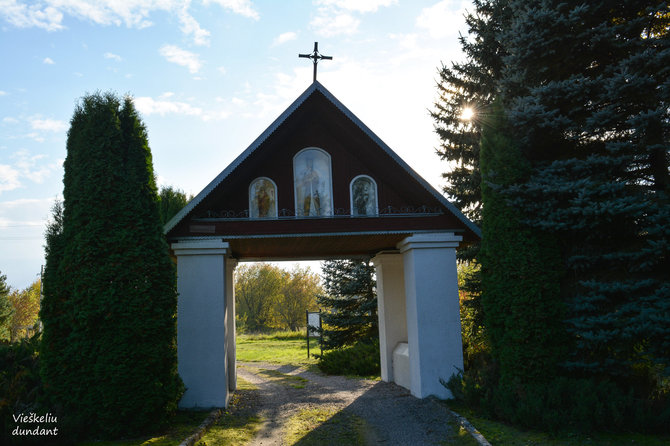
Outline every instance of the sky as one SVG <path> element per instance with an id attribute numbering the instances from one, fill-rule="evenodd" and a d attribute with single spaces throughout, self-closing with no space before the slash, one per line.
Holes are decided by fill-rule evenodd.
<path id="1" fill-rule="evenodd" d="M 100 91 L 132 96 L 147 128 L 158 185 L 173 186 L 195 196 L 231 162 L 312 83 L 312 62 L 298 57 L 298 53 L 310 53 L 318 40 L 320 53 L 334 58 L 318 64 L 318 80 L 416 171 L 440 191 L 444 185 L 441 175 L 448 167 L 434 152 L 439 143 L 429 112 L 437 96 L 438 67 L 462 59 L 457 35 L 467 33 L 463 17 L 466 9 L 472 9 L 469 1 L 453 0 L 81 0 L 0 0 L 0 221 L 0 270 L 12 288 L 24 289 L 37 279 L 44 261 L 44 233 L 53 203 L 62 196 L 63 162 L 66 156 L 66 136 L 73 110 L 82 96 Z"/>

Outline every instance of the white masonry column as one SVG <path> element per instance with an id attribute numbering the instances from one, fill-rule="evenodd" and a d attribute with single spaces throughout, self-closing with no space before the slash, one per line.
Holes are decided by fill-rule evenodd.
<path id="1" fill-rule="evenodd" d="M 433 233 L 414 235 L 403 240 L 397 246 L 403 256 L 404 270 L 410 367 L 411 393 L 420 399 L 433 394 L 440 398 L 449 398 L 452 394 L 440 383 L 440 379 L 447 381 L 452 374 L 463 368 L 463 360 L 457 277 L 456 248 L 463 238 L 452 233 Z"/>
<path id="2" fill-rule="evenodd" d="M 397 382 L 393 372 L 393 351 L 400 342 L 407 342 L 407 324 L 403 267 L 403 256 L 398 252 L 383 252 L 378 254 L 372 259 L 376 273 L 376 284 L 378 307 L 380 353 L 381 365 L 381 380 L 389 382 Z"/>
<path id="3" fill-rule="evenodd" d="M 225 279 L 226 289 L 226 319 L 227 323 L 226 328 L 227 352 L 228 388 L 230 392 L 236 391 L 236 332 L 235 293 L 234 272 L 237 265 L 237 260 L 232 258 L 226 258 L 226 275 Z"/>
<path id="4" fill-rule="evenodd" d="M 177 258 L 178 292 L 178 370 L 186 388 L 185 393 L 179 403 L 180 408 L 202 408 L 223 407 L 227 405 L 229 394 L 228 390 L 226 346 L 226 307 L 225 303 L 226 281 L 226 255 L 229 249 L 229 244 L 219 240 L 204 240 L 184 241 L 172 244 L 172 248 Z"/>

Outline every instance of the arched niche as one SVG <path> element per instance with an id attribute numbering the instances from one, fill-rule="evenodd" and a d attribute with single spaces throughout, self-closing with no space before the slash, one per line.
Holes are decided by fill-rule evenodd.
<path id="1" fill-rule="evenodd" d="M 277 199 L 277 187 L 272 179 L 265 177 L 260 177 L 255 179 L 250 183 L 249 190 L 249 217 L 253 219 L 258 218 L 277 218 L 278 214 Z"/>
<path id="2" fill-rule="evenodd" d="M 297 217 L 318 216 L 333 216 L 332 181 L 331 156 L 325 151 L 315 147 L 308 147 L 300 151 L 294 156 L 293 161 L 295 208 L 295 213 Z"/>
<path id="3" fill-rule="evenodd" d="M 350 183 L 350 192 L 351 214 L 353 216 L 363 216 L 378 215 L 378 204 L 377 185 L 374 179 L 367 175 L 359 175 L 354 177 Z"/>

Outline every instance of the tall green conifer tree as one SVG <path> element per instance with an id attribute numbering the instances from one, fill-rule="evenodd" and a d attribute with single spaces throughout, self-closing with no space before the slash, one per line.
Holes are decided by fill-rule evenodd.
<path id="1" fill-rule="evenodd" d="M 187 196 L 185 192 L 177 188 L 170 186 L 162 186 L 158 192 L 159 204 L 159 212 L 162 226 L 164 225 L 183 208 L 184 208 L 193 197 Z"/>
<path id="2" fill-rule="evenodd" d="M 489 107 L 495 97 L 496 86 L 503 64 L 504 49 L 498 40 L 501 27 L 507 20 L 507 9 L 503 0 L 473 0 L 474 11 L 465 15 L 469 34 L 458 38 L 466 60 L 459 62 L 452 62 L 450 66 L 442 65 L 439 71 L 438 98 L 434 105 L 431 115 L 435 122 L 435 130 L 440 139 L 439 156 L 450 163 L 450 169 L 442 175 L 447 181 L 444 191 L 463 212 L 476 223 L 481 223 L 481 199 L 479 157 L 481 127 L 489 113 Z M 464 119 L 462 114 L 465 108 L 469 108 L 474 112 L 473 119 Z"/>
<path id="3" fill-rule="evenodd" d="M 438 85 L 438 98 L 431 113 L 441 146 L 437 149 L 438 155 L 449 164 L 448 171 L 442 175 L 448 181 L 443 190 L 456 205 L 474 222 L 481 224 L 482 200 L 480 162 L 480 142 L 482 126 L 487 120 L 490 113 L 489 107 L 494 99 L 497 83 L 503 64 L 504 49 L 499 41 L 499 31 L 508 18 L 505 0 L 473 0 L 474 11 L 465 14 L 468 33 L 458 37 L 465 60 L 440 66 Z M 461 302 L 463 315 L 476 322 L 470 326 L 473 330 L 463 332 L 465 366 L 469 368 L 472 358 L 481 355 L 480 340 L 485 339 L 484 332 L 480 274 L 477 258 L 480 247 L 479 243 L 474 243 L 458 252 L 459 261 L 470 262 L 469 273 L 461 279 L 460 290 L 469 296 Z M 463 114 L 467 108 L 473 113 L 467 120 Z"/>
<path id="4" fill-rule="evenodd" d="M 355 260 L 330 260 L 322 263 L 322 275 L 324 288 L 327 294 L 317 296 L 317 302 L 329 310 L 322 313 L 322 322 L 324 326 L 324 349 L 332 349 L 353 345 L 359 341 L 370 342 L 378 338 L 377 301 L 374 276 L 374 268 L 369 261 Z"/>
<path id="5" fill-rule="evenodd" d="M 484 309 L 499 380 L 490 380 L 493 410 L 514 422 L 554 427 L 560 422 L 588 429 L 595 426 L 667 429 L 670 416 L 668 378 L 670 371 L 670 283 L 668 278 L 670 242 L 669 162 L 670 158 L 670 9 L 664 1 L 538 1 L 507 0 L 498 2 L 503 12 L 493 40 L 498 42 L 502 61 L 492 89 L 502 100 L 507 124 L 482 137 L 481 155 L 484 239 L 481 253 Z M 543 388 L 531 385 L 535 378 L 523 374 L 536 367 L 556 377 Z M 514 297 L 544 287 L 552 293 L 534 293 L 542 298 L 537 307 Z M 535 262 L 518 256 L 526 250 L 546 263 L 539 269 L 527 268 Z M 528 339 L 544 322 L 554 337 Z M 546 341 L 547 355 L 533 356 L 524 346 L 537 346 Z M 509 389 L 522 378 L 531 384 Z M 544 301 L 559 291 L 562 300 Z M 486 66 L 472 67 L 486 76 Z M 510 230 L 527 236 L 521 241 Z M 551 301 L 562 304 L 551 312 Z M 516 273 L 508 258 L 518 263 Z M 510 274 L 498 274 L 508 267 Z"/>
<path id="6" fill-rule="evenodd" d="M 499 40 L 506 51 L 498 84 L 508 124 L 506 133 L 527 169 L 526 175 L 499 179 L 490 176 L 489 152 L 505 153 L 505 144 L 483 137 L 481 159 L 483 187 L 503 199 L 506 208 L 491 207 L 484 199 L 483 285 L 487 328 L 498 364 L 500 380 L 494 392 L 494 410 L 513 421 L 557 428 L 557 420 L 587 429 L 597 426 L 667 429 L 670 412 L 667 381 L 670 373 L 670 284 L 668 277 L 670 247 L 668 185 L 670 125 L 670 38 L 670 11 L 664 1 L 591 2 L 547 0 L 532 3 L 510 0 L 508 6 L 511 19 L 499 32 Z M 534 273 L 516 277 L 520 289 L 533 289 L 539 285 L 560 291 L 565 312 L 561 322 L 569 352 L 549 373 L 557 378 L 542 388 L 527 386 L 509 389 L 509 375 L 520 377 L 519 369 L 546 368 L 542 356 L 514 365 L 506 357 L 524 344 L 540 322 L 550 327 L 559 313 L 548 311 L 544 301 L 539 307 L 511 305 L 499 309 L 507 316 L 491 314 L 486 305 L 498 305 L 490 286 L 505 288 L 508 277 L 494 277 L 490 264 L 516 258 L 520 249 L 535 246 L 533 235 L 547 234 L 550 248 L 552 239 L 560 240 L 560 250 L 544 250 L 546 266 Z M 496 225 L 505 232 L 514 221 L 529 238 L 519 246 L 501 233 L 493 237 L 489 230 Z M 515 332 L 523 336 L 509 338 L 502 322 L 517 313 L 526 313 Z M 562 358 L 559 342 L 566 341 L 560 326 L 554 341 L 547 344 L 551 358 Z M 503 222 L 498 219 L 507 209 L 516 212 Z M 489 253 L 497 245 L 502 259 L 492 258 Z M 543 401 L 541 413 L 533 408 L 532 400 Z M 563 280 L 549 272 L 566 270 Z M 497 297 L 514 296 L 510 291 Z"/>
<path id="7" fill-rule="evenodd" d="M 591 1 L 546 1 L 531 4 L 520 1 L 510 2 L 515 11 L 515 22 L 501 37 L 508 51 L 502 82 L 507 111 L 525 157 L 531 161 L 534 171 L 527 183 L 509 190 L 516 206 L 527 210 L 527 223 L 554 233 L 563 239 L 565 261 L 570 272 L 564 291 L 569 304 L 568 325 L 576 343 L 573 357 L 564 366 L 582 375 L 620 379 L 646 393 L 663 377 L 670 377 L 670 224 L 669 179 L 670 119 L 670 9 L 665 1 Z"/>
<path id="8" fill-rule="evenodd" d="M 529 397 L 528 389 L 546 387 L 556 378 L 559 364 L 565 360 L 567 336 L 561 322 L 564 317 L 564 307 L 561 299 L 560 284 L 563 271 L 558 242 L 552 235 L 524 224 L 525 212 L 521 209 L 510 205 L 500 190 L 507 186 L 525 181 L 531 173 L 530 165 L 506 130 L 509 126 L 504 117 L 501 104 L 497 100 L 488 123 L 483 126 L 481 148 L 482 193 L 483 207 L 482 245 L 479 257 L 482 265 L 482 303 L 492 354 L 499 371 L 499 395 L 516 403 Z"/>
<path id="9" fill-rule="evenodd" d="M 176 364 L 176 276 L 160 223 L 151 157 L 146 132 L 129 97 L 121 101 L 111 94 L 85 96 L 75 111 L 68 134 L 64 182 L 64 206 L 62 216 L 47 232 L 47 259 L 42 316 L 44 331 L 41 355 L 43 379 L 49 402 L 64 420 L 64 435 L 122 436 L 135 434 L 163 423 L 175 409 L 181 390 Z"/>

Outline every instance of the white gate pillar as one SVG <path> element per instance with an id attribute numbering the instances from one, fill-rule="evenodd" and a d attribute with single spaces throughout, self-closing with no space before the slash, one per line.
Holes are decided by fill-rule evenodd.
<path id="1" fill-rule="evenodd" d="M 410 369 L 411 392 L 415 397 L 423 398 L 433 394 L 442 399 L 451 397 L 450 392 L 440 383 L 440 379 L 448 380 L 452 374 L 463 368 L 463 360 L 456 259 L 456 247 L 463 238 L 452 233 L 416 234 L 403 240 L 397 246 L 403 256 Z"/>
<path id="2" fill-rule="evenodd" d="M 382 252 L 372 259 L 376 273 L 376 284 L 378 308 L 381 370 L 381 380 L 388 382 L 396 382 L 393 372 L 393 351 L 399 342 L 407 342 L 407 324 L 403 267 L 403 256 L 397 252 Z"/>
<path id="3" fill-rule="evenodd" d="M 232 392 L 236 390 L 236 330 L 235 307 L 235 296 L 234 273 L 237 264 L 237 260 L 232 258 L 226 258 L 226 274 L 225 278 L 226 292 L 226 319 L 227 323 L 226 328 L 227 352 L 228 384 L 229 391 Z"/>
<path id="4" fill-rule="evenodd" d="M 180 408 L 199 408 L 226 407 L 229 397 L 227 372 L 226 307 L 226 255 L 230 246 L 222 240 L 207 240 L 185 241 L 172 244 L 172 249 L 177 257 L 178 293 L 178 371 L 187 389 L 179 403 Z"/>

